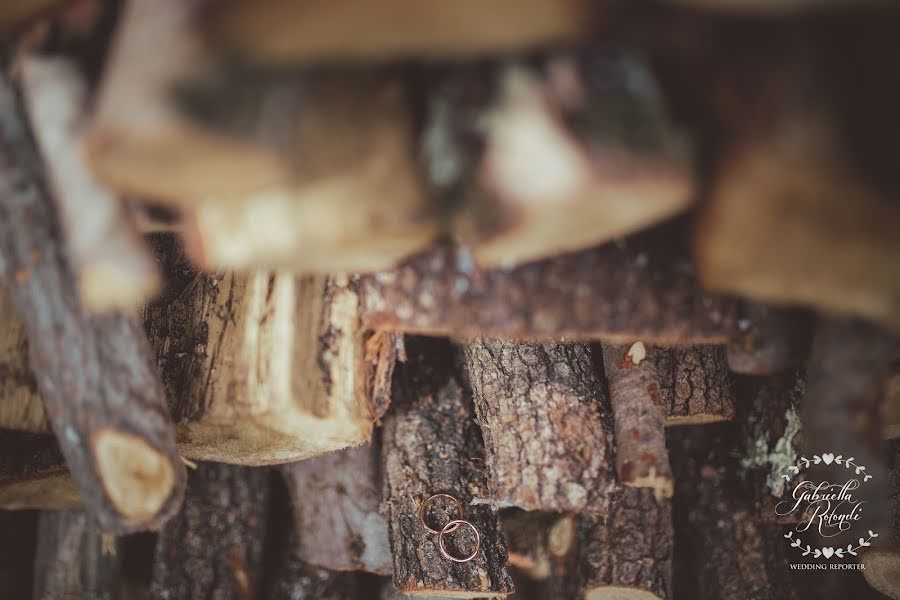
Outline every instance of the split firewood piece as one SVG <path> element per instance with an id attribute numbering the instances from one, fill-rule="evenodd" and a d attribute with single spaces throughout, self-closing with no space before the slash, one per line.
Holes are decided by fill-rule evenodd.
<path id="1" fill-rule="evenodd" d="M 726 342 L 733 303 L 724 298 L 704 292 L 698 284 L 689 261 L 672 246 L 675 242 L 666 229 L 655 232 L 657 244 L 651 243 L 654 235 L 629 238 L 622 244 L 612 243 L 580 252 L 560 256 L 511 269 L 477 270 L 467 250 L 442 246 L 416 256 L 397 268 L 361 278 L 363 321 L 372 330 L 399 330 L 431 335 L 504 338 L 553 341 L 601 339 L 621 344 L 638 338 L 646 343 L 676 345 Z"/>
<path id="2" fill-rule="evenodd" d="M 212 37 L 226 47 L 259 61 L 282 63 L 314 63 L 346 60 L 357 61 L 380 61 L 405 57 L 460 58 L 491 53 L 506 53 L 554 43 L 572 41 L 586 36 L 591 30 L 595 14 L 591 4 L 582 0 L 502 0 L 486 5 L 475 0 L 459 0 L 451 4 L 429 5 L 403 0 L 357 2 L 350 8 L 319 0 L 266 0 L 251 2 L 237 0 L 215 6 L 204 16 Z"/>
<path id="3" fill-rule="evenodd" d="M 690 596 L 700 600 L 774 598 L 794 599 L 798 596 L 792 584 L 789 566 L 788 545 L 779 526 L 762 524 L 756 520 L 736 476 L 736 466 L 728 460 L 738 433 L 730 424 L 704 427 L 702 436 L 688 428 L 671 429 L 672 454 L 678 489 L 674 499 L 674 512 L 677 543 L 681 549 L 675 558 L 693 574 L 693 584 Z"/>
<path id="4" fill-rule="evenodd" d="M 866 484 L 866 497 L 883 498 L 888 496 L 888 466 L 886 462 L 880 410 L 884 381 L 898 347 L 897 338 L 873 324 L 851 319 L 822 317 L 817 323 L 807 370 L 807 384 L 802 403 L 803 445 L 805 451 L 817 454 L 827 451 L 855 459 L 856 464 L 865 466 L 870 479 Z M 856 527 L 878 530 L 887 519 L 884 503 L 873 502 L 860 515 Z M 821 465 L 823 479 L 837 481 L 846 480 L 845 466 L 836 463 L 828 467 Z"/>
<path id="5" fill-rule="evenodd" d="M 218 197 L 203 198 L 185 211 L 184 234 L 192 260 L 203 268 L 278 268 L 325 273 L 337 271 L 363 272 L 392 267 L 401 259 L 428 246 L 436 234 L 436 220 L 417 163 L 412 118 L 405 85 L 398 77 L 384 73 L 359 71 L 347 73 L 323 73 L 309 76 L 302 100 L 303 109 L 289 129 L 297 133 L 293 149 L 296 163 L 291 181 L 267 187 L 229 199 Z"/>
<path id="6" fill-rule="evenodd" d="M 616 467 L 619 483 L 626 486 L 652 489 L 657 498 L 671 497 L 673 492 L 673 481 L 666 448 L 665 431 L 666 417 L 662 399 L 660 377 L 656 367 L 655 349 L 639 341 L 627 346 L 602 345 L 603 363 L 607 378 L 615 427 L 616 453 Z"/>
<path id="7" fill-rule="evenodd" d="M 156 239 L 171 285 L 162 298 L 147 308 L 145 320 L 167 391 L 172 399 L 180 450 L 188 458 L 252 465 L 290 462 L 365 443 L 371 438 L 374 420 L 380 417 L 388 401 L 387 388 L 398 350 L 396 336 L 389 334 L 366 337 L 359 325 L 357 292 L 348 278 L 297 277 L 292 274 L 261 271 L 250 273 L 201 273 L 191 270 L 171 236 Z"/>
<path id="8" fill-rule="evenodd" d="M 398 367 L 395 377 L 392 409 L 385 419 L 383 433 L 384 497 L 394 564 L 394 582 L 400 592 L 414 596 L 441 596 L 465 598 L 504 597 L 512 592 L 512 581 L 507 571 L 507 550 L 496 514 L 487 506 L 470 504 L 473 499 L 487 496 L 487 479 L 483 468 L 484 448 L 471 400 L 458 366 L 461 358 L 448 341 L 425 338 L 407 338 L 407 363 Z M 433 530 L 454 519 L 467 519 L 480 532 L 480 545 L 474 559 L 462 564 L 445 559 L 439 550 L 438 536 L 427 531 L 419 520 L 419 510 L 424 501 L 440 492 L 458 498 L 466 514 L 460 515 L 453 505 L 442 501 L 431 502 L 424 517 Z M 475 550 L 475 537 L 467 527 L 462 526 L 445 537 L 447 551 L 461 559 Z"/>
<path id="9" fill-rule="evenodd" d="M 491 501 L 501 506 L 517 506 L 529 510 L 606 513 L 614 482 L 612 421 L 602 383 L 593 370 L 591 350 L 585 345 L 556 343 L 534 344 L 479 338 L 465 343 L 463 347 L 477 415 L 484 439 Z"/>
<path id="10" fill-rule="evenodd" d="M 874 588 L 889 598 L 900 600 L 900 549 L 894 548 L 872 548 L 863 553 L 859 562 L 864 566 L 863 573 L 867 582 Z"/>
<path id="11" fill-rule="evenodd" d="M 741 302 L 735 322 L 736 330 L 727 347 L 727 357 L 728 367 L 734 372 L 752 375 L 763 375 L 789 371 L 798 367 L 805 363 L 809 348 L 809 315 L 804 311 L 771 306 L 756 302 Z"/>
<path id="12" fill-rule="evenodd" d="M 668 599 L 672 597 L 673 551 L 674 538 L 671 501 L 667 499 L 658 500 L 652 490 L 621 487 L 612 502 L 608 516 L 583 515 L 579 517 L 582 543 L 580 555 L 585 600 L 616 600 L 633 599 L 637 600 Z"/>
<path id="13" fill-rule="evenodd" d="M 151 589 L 151 597 L 159 599 L 209 597 L 236 598 L 254 598 L 260 596 L 269 491 L 269 470 L 212 463 L 202 463 L 190 473 L 184 504 L 181 511 L 162 528 L 157 545 Z"/>
<path id="14" fill-rule="evenodd" d="M 86 308 L 98 312 L 114 309 L 131 309 L 141 304 L 156 291 L 160 283 L 158 269 L 139 235 L 127 209 L 114 194 L 97 183 L 82 158 L 81 136 L 86 98 L 86 85 L 75 64 L 67 59 L 25 56 L 19 62 L 21 86 L 34 134 L 41 153 L 77 279 L 81 300 Z"/>
<path id="15" fill-rule="evenodd" d="M 502 526 L 509 548 L 509 565 L 528 578 L 532 592 L 531 596 L 549 600 L 577 598 L 580 592 L 578 527 L 576 515 L 510 509 L 502 512 Z"/>
<path id="16" fill-rule="evenodd" d="M 802 473 L 789 487 L 783 478 L 788 468 L 796 464 L 801 452 L 802 427 L 799 414 L 801 401 L 805 393 L 806 382 L 803 370 L 760 378 L 754 378 L 746 381 L 743 387 L 744 403 L 746 413 L 741 421 L 741 428 L 744 445 L 740 466 L 749 470 L 746 483 L 750 488 L 750 495 L 757 507 L 757 518 L 764 522 L 781 523 L 796 522 L 804 516 L 790 510 L 793 506 L 792 496 L 793 488 L 801 481 Z"/>
<path id="17" fill-rule="evenodd" d="M 308 564 L 338 571 L 358 570 L 384 575 L 392 574 L 392 565 L 386 520 L 379 512 L 381 496 L 380 480 L 377 465 L 380 460 L 380 449 L 371 444 L 358 448 L 350 448 L 320 457 L 285 465 L 281 471 L 286 481 L 291 498 L 295 527 L 300 533 L 295 551 L 298 557 Z"/>
<path id="18" fill-rule="evenodd" d="M 509 66 L 500 73 L 500 98 L 497 105 L 487 111 L 485 149 L 478 169 L 476 197 L 458 223 L 459 236 L 470 246 L 476 263 L 486 267 L 509 266 L 591 246 L 642 229 L 686 210 L 693 197 L 693 173 L 680 138 L 666 119 L 659 92 L 647 65 L 637 56 L 623 52 L 593 50 L 588 53 L 548 58 L 543 75 L 521 66 Z"/>
<path id="19" fill-rule="evenodd" d="M 38 600 L 67 600 L 71 598 L 89 598 L 101 600 L 112 600 L 119 597 L 118 591 L 120 584 L 120 560 L 114 544 L 106 541 L 103 535 L 90 524 L 82 511 L 44 511 L 40 513 L 35 565 L 34 598 Z"/>
<path id="20" fill-rule="evenodd" d="M 92 121 L 85 140 L 87 156 L 99 179 L 121 193 L 173 202 L 235 195 L 287 180 L 291 165 L 277 150 L 271 136 L 286 124 L 282 121 L 272 124 L 273 114 L 289 119 L 296 114 L 295 91 L 290 85 L 280 91 L 286 102 L 278 102 L 278 95 L 255 96 L 257 104 L 245 107 L 250 112 L 235 116 L 255 144 L 203 126 L 180 113 L 174 100 L 177 87 L 187 80 L 215 78 L 217 71 L 192 24 L 194 13 L 204 0 L 185 2 L 178 0 L 131 0 L 125 4 L 117 35 L 111 48 Z M 229 100 L 235 103 L 237 96 L 225 93 Z"/>
<path id="21" fill-rule="evenodd" d="M 81 499 L 55 439 L 49 435 L 0 430 L 0 509 L 10 510 L 31 509 L 59 510 L 77 508 L 81 507 Z"/>
<path id="22" fill-rule="evenodd" d="M 735 409 L 733 389 L 723 346 L 698 345 L 665 349 L 654 347 L 652 351 L 659 379 L 660 393 L 666 416 L 666 426 L 701 424 L 734 419 Z"/>
<path id="23" fill-rule="evenodd" d="M 135 321 L 119 313 L 91 317 L 80 304 L 71 266 L 67 259 L 50 199 L 46 193 L 38 155 L 29 137 L 23 111 L 8 80 L 0 80 L 0 114 L 2 118 L 0 155 L 5 166 L 0 182 L 0 256 L 5 282 L 27 332 L 30 361 L 47 413 L 90 519 L 108 533 L 120 533 L 159 525 L 177 510 L 184 487 L 184 468 L 178 456 L 162 390 L 145 336 Z"/>
<path id="24" fill-rule="evenodd" d="M 813 104 L 795 102 L 801 106 L 790 112 L 769 132 L 758 135 L 725 152 L 697 226 L 695 243 L 698 271 L 706 288 L 771 302 L 812 305 L 826 311 L 854 315 L 880 321 L 895 329 L 900 329 L 900 270 L 896 269 L 896 258 L 900 253 L 900 206 L 847 166 L 853 164 L 838 151 L 840 144 L 825 117 L 818 116 Z"/>
<path id="25" fill-rule="evenodd" d="M 0 282 L 0 352 L 0 428 L 39 433 L 50 433 L 50 426 L 43 408 L 37 383 L 31 371 L 28 354 L 28 343 L 22 322 L 4 285 Z"/>

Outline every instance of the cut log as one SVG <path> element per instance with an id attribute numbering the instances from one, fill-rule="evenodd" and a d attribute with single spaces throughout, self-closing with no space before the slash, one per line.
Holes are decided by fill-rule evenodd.
<path id="1" fill-rule="evenodd" d="M 357 318 L 358 298 L 353 284 L 345 278 L 297 277 L 286 273 L 256 272 L 245 275 L 230 273 L 199 273 L 190 269 L 172 238 L 160 238 L 159 248 L 171 278 L 166 294 L 146 310 L 145 320 L 167 391 L 173 400 L 180 452 L 188 458 L 252 465 L 272 464 L 297 460 L 368 442 L 374 423 L 386 406 L 385 390 L 397 354 L 393 336 L 363 337 Z"/>
<path id="2" fill-rule="evenodd" d="M 41 433 L 50 433 L 50 426 L 43 408 L 36 380 L 32 374 L 28 354 L 28 344 L 23 325 L 17 314 L 16 309 L 4 285 L 0 283 L 0 363 L 0 428 Z"/>
<path id="3" fill-rule="evenodd" d="M 900 550 L 893 548 L 877 548 L 868 550 L 861 556 L 860 563 L 864 566 L 863 573 L 867 582 L 874 588 L 889 598 L 900 600 Z"/>
<path id="4" fill-rule="evenodd" d="M 518 506 L 527 510 L 568 511 L 606 513 L 614 481 L 611 417 L 601 381 L 595 373 L 590 348 L 579 344 L 529 344 L 502 340 L 475 339 L 464 344 L 466 365 L 473 392 L 475 406 L 485 443 L 485 458 L 490 484 L 490 500 L 501 506 Z"/>
<path id="5" fill-rule="evenodd" d="M 88 598 L 92 600 L 114 600 L 119 598 L 120 574 L 120 562 L 115 546 L 107 547 L 102 534 L 89 524 L 84 513 L 73 511 L 45 511 L 40 514 L 33 595 L 36 600 L 68 600 L 74 598 Z"/>
<path id="6" fill-rule="evenodd" d="M 775 303 L 811 305 L 823 310 L 874 319 L 900 331 L 900 272 L 896 267 L 896 256 L 900 255 L 900 205 L 852 169 L 853 161 L 842 155 L 840 139 L 819 106 L 819 90 L 811 90 L 783 100 L 788 106 L 770 127 L 723 150 L 707 202 L 700 215 L 695 240 L 697 266 L 701 281 L 709 289 Z M 807 76 L 801 71 L 790 80 L 792 89 Z"/>
<path id="7" fill-rule="evenodd" d="M 496 515 L 488 506 L 471 506 L 472 499 L 487 496 L 487 480 L 483 470 L 484 450 L 480 432 L 473 419 L 475 415 L 470 396 L 456 366 L 461 359 L 448 342 L 423 338 L 407 338 L 407 362 L 398 368 L 394 381 L 392 410 L 385 418 L 383 440 L 384 478 L 384 497 L 394 564 L 394 583 L 400 592 L 414 596 L 440 596 L 465 598 L 504 597 L 512 592 L 512 581 L 506 569 L 507 550 Z M 426 512 L 425 518 L 432 528 L 459 518 L 469 520 L 480 532 L 480 546 L 474 560 L 464 563 L 450 562 L 439 553 L 437 536 L 429 533 L 418 519 L 421 503 L 436 493 L 451 494 L 466 508 L 463 516 L 437 502 L 431 503 L 435 510 Z M 462 558 L 472 552 L 476 539 L 461 527 L 459 533 L 448 536 L 448 551 Z"/>
<path id="8" fill-rule="evenodd" d="M 698 285 L 689 261 L 676 250 L 677 238 L 670 237 L 671 229 L 627 239 L 624 244 L 609 244 L 507 270 L 478 271 L 464 248 L 439 247 L 418 255 L 396 269 L 361 278 L 363 324 L 374 330 L 399 330 L 423 334 L 553 341 L 601 339 L 621 344 L 639 338 L 646 343 L 678 345 L 726 342 L 732 311 L 732 301 L 704 292 Z"/>
<path id="9" fill-rule="evenodd" d="M 755 302 L 741 302 L 736 320 L 736 332 L 727 346 L 727 357 L 728 367 L 734 372 L 752 375 L 761 375 L 778 373 L 795 369 L 805 363 L 808 353 L 809 315 L 802 311 L 781 308 Z"/>
<path id="10" fill-rule="evenodd" d="M 580 551 L 581 569 L 584 579 L 584 600 L 637 600 L 668 599 L 672 597 L 673 551 L 674 539 L 671 500 L 655 498 L 652 490 L 628 488 L 620 488 L 612 503 L 609 515 L 605 517 L 591 516 L 580 516 L 582 547 Z"/>
<path id="11" fill-rule="evenodd" d="M 384 575 L 392 574 L 392 566 L 386 520 L 379 512 L 381 497 L 381 484 L 378 471 L 380 448 L 370 444 L 362 447 L 343 450 L 321 457 L 285 465 L 281 471 L 287 483 L 293 509 L 294 525 L 300 533 L 295 553 L 303 561 L 311 565 L 338 571 L 357 570 Z"/>
<path id="12" fill-rule="evenodd" d="M 7 79 L 0 81 L 0 111 L 3 135 L 0 139 L 0 256 L 5 282 L 28 335 L 30 361 L 48 416 L 90 519 L 108 533 L 120 533 L 159 525 L 178 508 L 184 485 L 184 468 L 179 459 L 160 384 L 145 337 L 134 321 L 117 312 L 92 318 L 79 303 L 76 285 L 61 243 L 51 203 L 45 191 L 40 162 L 26 128 L 24 114 Z"/>
<path id="13" fill-rule="evenodd" d="M 701 424 L 734 419 L 735 409 L 733 390 L 723 348 L 719 346 L 691 346 L 690 347 L 663 349 L 653 348 L 660 387 L 660 393 L 665 411 L 667 426 Z"/>
<path id="14" fill-rule="evenodd" d="M 99 179 L 118 192 L 161 200 L 182 202 L 210 197 L 227 197 L 284 181 L 289 177 L 290 166 L 271 143 L 249 144 L 197 124 L 179 112 L 172 99 L 175 87 L 192 76 L 209 77 L 215 72 L 204 46 L 191 25 L 192 16 L 203 0 L 184 2 L 180 0 L 132 0 L 125 4 L 117 35 L 110 52 L 94 115 L 85 141 L 87 156 Z M 252 122 L 263 130 L 250 128 L 250 137 L 259 141 L 267 136 L 266 119 L 272 116 L 264 100 L 249 108 Z M 286 109 L 281 114 L 288 118 L 294 113 Z"/>
<path id="15" fill-rule="evenodd" d="M 38 434 L 0 430 L 0 509 L 11 510 L 32 509 L 59 510 L 81 508 L 81 499 L 65 463 L 56 441 L 52 436 Z"/>
<path id="16" fill-rule="evenodd" d="M 883 383 L 891 362 L 897 351 L 897 339 L 882 329 L 871 324 L 850 319 L 823 318 L 817 323 L 807 370 L 807 386 L 802 402 L 803 450 L 811 454 L 828 451 L 855 458 L 855 463 L 865 466 L 871 478 L 866 484 L 866 498 L 884 498 L 888 496 L 888 472 L 879 403 L 883 392 Z M 870 502 L 853 528 L 879 530 L 887 520 L 886 508 L 882 502 Z M 845 467 L 836 463 L 827 468 L 822 465 L 822 480 L 846 481 Z"/>
<path id="17" fill-rule="evenodd" d="M 686 210 L 693 197 L 692 171 L 680 140 L 665 118 L 662 102 L 647 65 L 636 56 L 619 51 L 593 49 L 590 53 L 558 56 L 548 59 L 543 73 L 535 73 L 522 66 L 509 66 L 500 73 L 500 100 L 485 115 L 487 127 L 484 154 L 478 170 L 475 198 L 458 222 L 460 238 L 470 246 L 476 263 L 485 267 L 509 266 L 591 246 L 644 228 Z"/>
<path id="18" fill-rule="evenodd" d="M 43 160 L 77 279 L 81 300 L 86 308 L 98 312 L 109 310 L 135 308 L 156 292 L 160 284 L 158 270 L 138 233 L 125 206 L 108 190 L 98 184 L 82 159 L 81 135 L 86 99 L 86 85 L 75 64 L 67 59 L 26 56 L 19 60 L 22 91 L 32 126 Z"/>
<path id="19" fill-rule="evenodd" d="M 402 258 L 425 248 L 436 236 L 436 224 L 416 161 L 410 105 L 403 82 L 395 76 L 376 72 L 354 72 L 309 76 L 302 97 L 303 110 L 289 129 L 297 132 L 291 156 L 295 163 L 292 181 L 255 191 L 227 201 L 222 198 L 203 199 L 187 210 L 184 234 L 192 261 L 204 268 L 284 268 L 303 272 L 369 271 L 391 267 Z"/>
<path id="20" fill-rule="evenodd" d="M 406 57 L 459 58 L 488 53 L 503 53 L 581 38 L 590 32 L 595 11 L 590 3 L 580 0 L 553 0 L 497 1 L 485 5 L 474 0 L 427 6 L 410 0 L 391 0 L 387 2 L 356 2 L 352 6 L 340 6 L 321 0 L 266 0 L 251 2 L 237 0 L 215 6 L 206 15 L 212 37 L 228 48 L 260 61 L 280 63 L 312 63 L 348 60 L 359 61 L 381 61 Z"/>
<path id="21" fill-rule="evenodd" d="M 677 486 L 674 509 L 679 565 L 691 566 L 686 572 L 693 581 L 688 596 L 701 600 L 727 598 L 743 599 L 770 598 L 794 599 L 798 595 L 791 582 L 787 553 L 788 545 L 779 527 L 757 522 L 736 479 L 736 466 L 727 459 L 737 435 L 733 427 L 725 424 L 704 427 L 701 434 L 688 428 L 671 429 L 670 440 Z"/>
<path id="22" fill-rule="evenodd" d="M 616 468 L 619 483 L 626 486 L 652 489 L 658 501 L 665 497 L 671 497 L 673 492 L 673 481 L 666 448 L 665 428 L 666 418 L 661 392 L 660 375 L 656 370 L 657 350 L 639 341 L 627 346 L 602 345 L 603 363 L 609 387 L 610 401 L 615 423 L 616 455 Z"/>
<path id="23" fill-rule="evenodd" d="M 568 571 L 574 571 L 572 561 L 577 559 L 578 546 L 576 517 L 572 514 L 562 514 L 511 509 L 501 512 L 503 530 L 508 546 L 509 566 L 514 568 L 532 580 L 559 583 L 561 577 L 577 574 Z"/>
<path id="24" fill-rule="evenodd" d="M 802 371 L 763 378 L 754 378 L 745 382 L 743 392 L 745 396 L 741 430 L 744 443 L 740 465 L 750 471 L 746 477 L 751 496 L 757 506 L 756 515 L 761 522 L 786 523 L 795 522 L 803 516 L 786 510 L 793 505 L 791 493 L 801 479 L 795 478 L 791 486 L 786 486 L 782 477 L 790 466 L 795 465 L 800 456 L 802 436 L 801 432 L 800 407 L 806 388 L 805 377 Z M 776 510 L 779 501 L 786 503 Z"/>
<path id="25" fill-rule="evenodd" d="M 267 469 L 255 469 L 230 465 L 203 463 L 190 473 L 182 511 L 162 528 L 157 544 L 151 591 L 152 598 L 162 599 L 213 597 L 230 598 L 251 598 L 260 597 L 264 541 L 267 523 L 269 473 Z"/>

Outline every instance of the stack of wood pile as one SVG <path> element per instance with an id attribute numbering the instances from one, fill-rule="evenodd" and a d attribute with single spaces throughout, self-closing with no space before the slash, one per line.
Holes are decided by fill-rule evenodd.
<path id="1" fill-rule="evenodd" d="M 0 275 L 0 508 L 19 511 L 0 514 L 0 596 L 14 598 L 634 598 L 820 598 L 827 592 L 900 598 L 900 149 L 899 11 L 892 2 L 824 0 L 507 1 L 129 0 L 23 0 L 0 7 Z M 834 448 L 868 466 L 873 479 L 866 524 L 885 533 L 864 557 L 865 571 L 812 578 L 793 571 L 775 505 L 786 493 L 779 475 L 802 454 Z M 421 503 L 437 492 L 457 497 L 481 539 L 471 562 L 450 563 L 418 518 Z M 438 524 L 460 516 L 451 504 L 434 502 L 424 520 Z M 474 541 L 461 531 L 448 544 L 464 555 Z"/>

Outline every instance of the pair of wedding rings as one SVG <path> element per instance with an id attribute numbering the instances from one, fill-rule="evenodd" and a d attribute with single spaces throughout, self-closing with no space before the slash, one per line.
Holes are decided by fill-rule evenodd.
<path id="1" fill-rule="evenodd" d="M 445 558 L 454 562 L 463 563 L 473 560 L 476 556 L 480 548 L 480 535 L 476 527 L 470 522 L 463 519 L 465 512 L 463 504 L 456 498 L 448 494 L 440 493 L 431 496 L 421 503 L 418 515 L 421 523 L 428 532 L 438 535 L 438 549 Z M 445 537 L 457 530 L 460 526 L 469 527 L 475 535 L 475 547 L 471 554 L 463 558 L 455 557 L 448 552 L 445 546 Z M 434 501 L 440 499 L 448 500 L 456 507 L 460 518 L 448 522 L 439 530 L 431 528 L 426 521 L 425 517 L 427 506 Z"/>

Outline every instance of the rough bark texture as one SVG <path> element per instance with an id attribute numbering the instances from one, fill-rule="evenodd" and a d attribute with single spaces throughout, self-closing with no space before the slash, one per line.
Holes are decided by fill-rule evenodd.
<path id="1" fill-rule="evenodd" d="M 732 302 L 704 292 L 697 283 L 687 257 L 672 245 L 672 237 L 655 229 L 655 233 L 638 235 L 625 241 L 548 259 L 512 269 L 477 270 L 468 251 L 443 246 L 419 255 L 396 269 L 361 278 L 363 323 L 372 329 L 404 330 L 424 334 L 540 340 L 577 340 L 600 339 L 622 343 L 636 339 L 667 345 L 724 342 L 728 336 L 727 325 L 732 315 Z"/>
<path id="2" fill-rule="evenodd" d="M 0 429 L 0 509 L 61 509 L 80 508 L 81 499 L 60 451 L 56 439 L 49 435 L 7 431 Z"/>
<path id="3" fill-rule="evenodd" d="M 730 425 L 706 426 L 700 431 L 689 428 L 670 429 L 677 488 L 675 497 L 676 543 L 679 547 L 678 564 L 692 581 L 685 584 L 690 592 L 682 588 L 679 593 L 699 600 L 729 598 L 741 599 L 776 598 L 789 600 L 797 596 L 790 579 L 786 542 L 779 527 L 763 525 L 757 522 L 745 494 L 735 478 L 735 466 L 728 458 L 737 433 Z"/>
<path id="4" fill-rule="evenodd" d="M 656 367 L 659 375 L 660 391 L 666 414 L 666 425 L 686 425 L 731 420 L 735 413 L 733 388 L 723 348 L 718 346 L 692 346 L 683 348 L 656 349 Z"/>
<path id="5" fill-rule="evenodd" d="M 37 383 L 32 373 L 28 355 L 28 343 L 23 324 L 3 284 L 0 284 L 0 349 L 0 428 L 41 433 L 50 433 L 50 425 L 44 411 Z"/>
<path id="6" fill-rule="evenodd" d="M 653 75 L 640 55 L 610 48 L 591 47 L 588 51 L 551 54 L 530 69 L 520 63 L 497 69 L 498 99 L 484 114 L 484 153 L 476 174 L 471 199 L 457 221 L 458 236 L 471 248 L 476 264 L 487 267 L 506 267 L 592 246 L 642 229 L 686 210 L 693 198 L 694 183 L 682 140 L 667 119 Z"/>
<path id="7" fill-rule="evenodd" d="M 499 340 L 477 339 L 464 344 L 466 365 L 474 396 L 475 406 L 485 443 L 486 463 L 490 481 L 490 499 L 502 505 L 513 505 L 529 510 L 606 512 L 614 480 L 611 417 L 602 384 L 595 372 L 590 349 L 580 344 L 531 344 Z"/>
<path id="8" fill-rule="evenodd" d="M 357 317 L 358 299 L 354 284 L 345 278 L 296 277 L 290 274 L 261 271 L 250 273 L 199 273 L 191 269 L 171 237 L 157 239 L 171 279 L 165 295 L 146 310 L 145 319 L 167 391 L 172 399 L 180 449 L 186 457 L 242 464 L 268 464 L 298 460 L 366 442 L 370 439 L 373 420 L 380 416 L 389 400 L 387 386 L 398 351 L 393 334 L 364 338 Z"/>
<path id="9" fill-rule="evenodd" d="M 807 371 L 807 384 L 802 403 L 803 450 L 814 455 L 827 451 L 854 457 L 857 464 L 865 466 L 872 477 L 866 484 L 866 497 L 885 498 L 888 494 L 888 471 L 879 410 L 884 378 L 889 371 L 890 362 L 896 353 L 898 339 L 871 324 L 850 319 L 822 318 L 817 324 Z M 871 502 L 854 527 L 878 530 L 888 519 L 884 502 Z M 821 479 L 846 480 L 845 467 L 834 464 L 822 470 Z"/>
<path id="10" fill-rule="evenodd" d="M 45 511 L 40 514 L 33 597 L 37 600 L 70 600 L 76 598 L 95 600 L 113 600 L 123 597 L 120 593 L 120 565 L 114 544 L 104 541 L 102 535 L 88 523 L 84 513 L 72 511 Z"/>
<path id="11" fill-rule="evenodd" d="M 505 596 L 512 592 L 512 582 L 506 569 L 507 551 L 496 515 L 488 506 L 471 506 L 472 499 L 487 496 L 487 480 L 483 469 L 484 449 L 480 431 L 475 423 L 471 396 L 458 372 L 460 358 L 448 342 L 423 338 L 407 338 L 407 362 L 398 368 L 394 381 L 394 406 L 385 419 L 383 440 L 384 494 L 394 566 L 394 582 L 401 592 L 412 595 L 479 598 L 486 596 Z M 466 563 L 452 563 L 440 554 L 436 537 L 425 530 L 418 518 L 419 504 L 435 493 L 446 493 L 458 498 L 465 508 L 465 517 L 480 531 L 481 547 L 475 559 Z M 472 551 L 475 537 L 461 527 L 458 533 L 446 537 L 448 550 L 459 557 Z M 426 515 L 434 527 L 460 517 L 438 505 L 433 515 Z"/>
<path id="12" fill-rule="evenodd" d="M 738 373 L 754 375 L 772 374 L 786 371 L 801 365 L 805 362 L 808 353 L 809 315 L 802 310 L 786 309 L 755 302 L 741 302 L 736 320 L 736 333 L 727 346 L 727 361 L 729 369 Z"/>
<path id="13" fill-rule="evenodd" d="M 249 600 L 258 597 L 260 590 L 264 542 L 267 520 L 269 470 L 210 463 L 202 463 L 190 473 L 187 492 L 181 512 L 162 529 L 157 545 L 151 592 L 153 598 L 163 600 L 190 598 L 223 598 Z"/>
<path id="14" fill-rule="evenodd" d="M 358 570 L 385 575 L 391 574 L 392 566 L 386 519 L 379 513 L 381 497 L 381 485 L 379 468 L 380 446 L 370 444 L 361 447 L 342 450 L 331 454 L 286 465 L 281 470 L 289 488 L 296 530 L 300 532 L 295 554 L 308 564 L 333 570 Z"/>
<path id="15" fill-rule="evenodd" d="M 359 591 L 356 579 L 352 573 L 331 571 L 309 565 L 294 555 L 291 554 L 281 559 L 265 597 L 271 600 L 351 600 L 359 597 Z"/>
<path id="16" fill-rule="evenodd" d="M 657 498 L 671 497 L 673 490 L 672 474 L 666 449 L 665 434 L 666 417 L 661 392 L 660 378 L 656 365 L 660 351 L 641 342 L 636 342 L 628 346 L 615 346 L 606 344 L 602 346 L 604 368 L 606 372 L 615 427 L 616 449 L 616 467 L 619 483 L 633 487 L 652 489 Z"/>
<path id="17" fill-rule="evenodd" d="M 582 545 L 580 555 L 585 600 L 672 598 L 673 552 L 674 539 L 671 500 L 657 500 L 651 490 L 620 488 L 613 500 L 609 515 L 605 517 L 585 516 L 580 517 Z"/>
<path id="18" fill-rule="evenodd" d="M 28 332 L 30 360 L 50 420 L 90 518 L 108 532 L 123 532 L 158 525 L 176 511 L 184 487 L 184 469 L 178 457 L 162 391 L 145 337 L 135 322 L 120 313 L 92 317 L 80 306 L 71 267 L 61 243 L 51 202 L 44 186 L 40 162 L 25 125 L 22 110 L 7 79 L 0 82 L 0 112 L 3 116 L 3 135 L 0 144 L 0 249 L 3 271 L 10 294 Z"/>
<path id="19" fill-rule="evenodd" d="M 763 378 L 750 378 L 741 385 L 741 433 L 744 443 L 740 465 L 748 470 L 747 479 L 751 499 L 755 500 L 757 518 L 764 522 L 795 523 L 802 515 L 794 513 L 779 515 L 776 511 L 776 506 L 780 501 L 790 502 L 782 508 L 790 506 L 792 488 L 801 481 L 802 473 L 795 479 L 791 486 L 786 486 L 782 477 L 788 468 L 797 462 L 802 444 L 802 434 L 800 418 L 800 404 L 806 388 L 805 374 L 802 370 Z"/>

